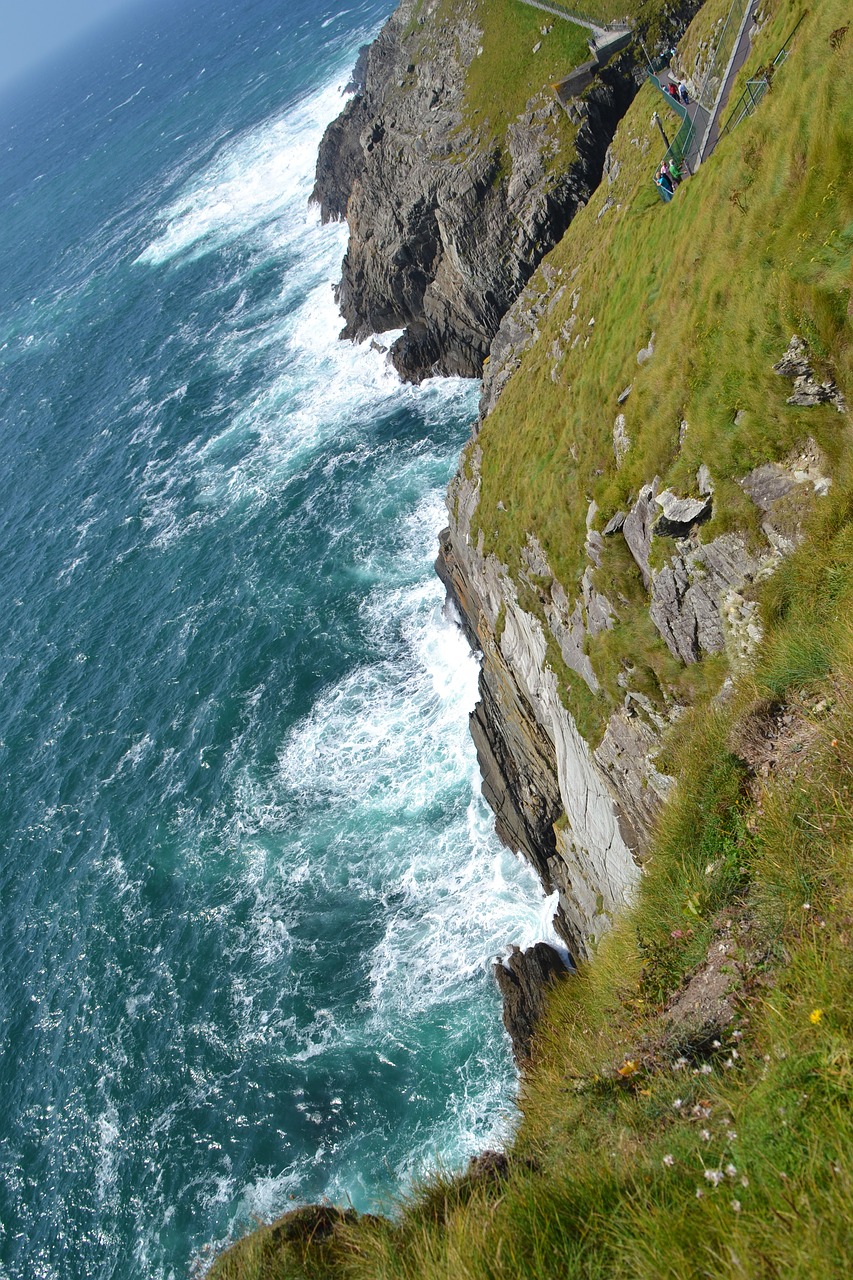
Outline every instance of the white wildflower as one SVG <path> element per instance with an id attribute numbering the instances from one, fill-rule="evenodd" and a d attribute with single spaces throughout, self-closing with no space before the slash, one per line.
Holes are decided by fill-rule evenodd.
<path id="1" fill-rule="evenodd" d="M 663 1157 L 662 1162 L 665 1167 L 669 1168 L 673 1167 L 675 1161 L 673 1155 L 668 1153 Z"/>
<path id="2" fill-rule="evenodd" d="M 706 1180 L 716 1187 L 724 1180 L 724 1175 L 721 1170 L 713 1169 L 705 1170 L 704 1176 Z"/>

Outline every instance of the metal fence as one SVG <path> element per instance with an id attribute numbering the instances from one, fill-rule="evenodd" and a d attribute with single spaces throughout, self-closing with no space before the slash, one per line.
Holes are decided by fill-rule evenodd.
<path id="1" fill-rule="evenodd" d="M 736 43 L 745 9 L 744 0 L 733 0 L 715 45 L 714 51 L 709 62 L 700 88 L 697 95 L 698 102 L 708 111 L 712 111 Z"/>
<path id="2" fill-rule="evenodd" d="M 771 77 L 766 75 L 747 81 L 745 89 L 719 133 L 720 140 L 729 133 L 744 119 L 753 113 L 758 104 L 770 87 Z M 775 68 L 785 62 L 788 56 L 790 43 L 804 18 L 804 13 L 798 21 L 774 59 L 772 65 Z"/>
<path id="3" fill-rule="evenodd" d="M 682 119 L 675 136 L 669 144 L 663 158 L 663 163 L 674 168 L 678 172 L 685 174 L 689 173 L 686 162 L 695 132 L 695 123 L 690 117 L 687 106 L 667 92 L 658 76 L 650 74 L 649 78 L 662 94 L 668 104 Z M 666 198 L 661 191 L 661 199 Z"/>

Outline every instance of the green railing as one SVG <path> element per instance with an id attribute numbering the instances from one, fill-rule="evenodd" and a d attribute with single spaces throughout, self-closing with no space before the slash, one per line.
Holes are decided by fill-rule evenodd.
<path id="1" fill-rule="evenodd" d="M 772 73 L 747 81 L 745 89 L 720 132 L 719 136 L 720 140 L 729 133 L 748 116 L 752 114 L 763 97 L 770 87 L 772 77 Z M 788 47 L 805 15 L 803 13 L 771 64 L 774 69 L 786 61 L 788 54 Z"/>
<path id="2" fill-rule="evenodd" d="M 669 106 L 681 117 L 681 124 L 665 152 L 662 163 L 670 165 L 683 174 L 688 173 L 687 159 L 695 132 L 695 125 L 690 117 L 687 106 L 666 91 L 658 75 L 650 75 L 649 79 L 659 90 Z M 661 200 L 665 198 L 661 192 Z M 660 168 L 658 164 L 656 171 Z"/>

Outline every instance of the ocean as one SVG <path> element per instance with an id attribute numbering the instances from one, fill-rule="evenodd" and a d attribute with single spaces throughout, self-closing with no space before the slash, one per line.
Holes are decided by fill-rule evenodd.
<path id="1" fill-rule="evenodd" d="M 404 387 L 374 345 L 341 343 L 334 294 L 346 229 L 322 224 L 308 202 L 322 129 L 339 112 L 358 47 L 377 31 L 391 0 L 243 0 L 233 5 L 179 2 L 127 12 L 0 100 L 0 414 L 3 460 L 0 482 L 0 903 L 0 1278 L 181 1278 L 254 1221 L 319 1198 L 387 1210 L 418 1174 L 459 1165 L 512 1128 L 515 1077 L 490 965 L 509 945 L 551 936 L 551 910 L 530 870 L 495 840 L 467 728 L 478 672 L 432 570 L 445 490 L 475 413 L 477 385 L 455 379 Z"/>

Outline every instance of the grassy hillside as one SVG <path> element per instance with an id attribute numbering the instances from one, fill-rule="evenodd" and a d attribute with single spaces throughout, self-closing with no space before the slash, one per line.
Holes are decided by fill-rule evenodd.
<path id="1" fill-rule="evenodd" d="M 641 90 L 614 150 L 621 167 L 616 182 L 605 182 L 548 260 L 567 286 L 562 301 L 551 310 L 520 377 L 512 379 L 479 437 L 485 460 L 478 520 L 488 549 L 515 569 L 528 531 L 536 533 L 556 575 L 570 593 L 583 570 L 585 520 L 590 499 L 597 501 L 602 525 L 656 474 L 678 491 L 690 490 L 700 463 L 710 465 L 717 488 L 716 518 L 703 530 L 706 540 L 730 526 L 748 527 L 756 517 L 734 479 L 765 460 L 783 457 L 809 433 L 838 466 L 847 445 L 836 409 L 824 405 L 804 414 L 786 405 L 791 385 L 772 372 L 794 331 L 806 338 L 827 372 L 849 388 L 853 348 L 847 311 L 851 245 L 851 185 L 848 159 L 853 117 L 849 87 L 850 42 L 831 49 L 828 35 L 842 24 L 843 7 L 825 3 L 799 30 L 791 55 L 758 113 L 719 146 L 711 160 L 663 207 L 651 178 L 663 148 L 649 118 L 662 102 L 651 86 Z M 593 660 L 605 683 L 598 700 L 567 674 L 566 700 L 592 739 L 623 692 L 614 682 L 624 656 L 642 665 L 647 689 L 660 700 L 689 697 L 701 674 L 678 666 L 646 618 L 647 601 L 636 569 L 613 539 L 601 577 L 603 587 L 616 578 L 627 601 L 617 630 L 602 637 Z M 798 5 L 781 0 L 757 43 L 744 74 L 771 60 L 800 15 Z M 612 437 L 619 393 L 632 384 L 625 412 L 632 447 L 617 470 Z M 655 334 L 655 356 L 640 367 L 636 356 Z"/>
<path id="2" fill-rule="evenodd" d="M 715 513 L 703 536 L 733 527 L 759 533 L 735 477 L 814 438 L 830 462 L 833 486 L 808 517 L 806 540 L 761 590 L 765 638 L 750 671 L 739 671 L 729 698 L 712 700 L 726 669 L 723 658 L 681 669 L 652 629 L 635 567 L 613 539 L 600 575 L 602 586 L 623 597 L 618 625 L 591 654 L 606 687 L 596 699 L 567 680 L 566 698 L 592 736 L 621 692 L 614 679 L 622 660 L 634 663 L 652 696 L 693 702 L 671 731 L 661 763 L 680 783 L 661 820 L 636 907 L 602 942 L 593 962 L 555 989 L 521 1093 L 522 1123 L 507 1158 L 421 1188 L 393 1220 L 310 1213 L 256 1233 L 217 1261 L 214 1280 L 267 1280 L 296 1276 L 399 1280 L 593 1280 L 598 1277 L 807 1277 L 811 1280 L 848 1274 L 853 1243 L 853 480 L 850 417 L 827 405 L 804 409 L 786 404 L 792 385 L 771 371 L 795 332 L 807 339 L 820 370 L 853 399 L 851 260 L 853 249 L 853 37 L 844 0 L 823 0 L 807 16 L 762 106 L 664 206 L 651 181 L 662 147 L 649 118 L 661 101 L 644 88 L 616 136 L 617 177 L 598 192 L 548 260 L 567 288 L 482 431 L 483 479 L 479 520 L 488 547 L 515 569 L 528 532 L 536 532 L 555 572 L 570 592 L 581 569 L 587 508 L 596 499 L 600 525 L 656 474 L 680 492 L 692 491 L 698 465 L 709 465 L 715 480 Z M 775 0 L 749 66 L 771 59 L 802 12 L 792 0 Z M 631 449 L 617 468 L 612 436 L 618 393 L 631 384 L 625 410 Z M 654 332 L 654 357 L 637 363 Z"/>
<path id="3" fill-rule="evenodd" d="M 455 27 L 461 22 L 470 23 L 481 33 L 481 50 L 469 69 L 460 132 L 471 130 L 485 146 L 497 141 L 503 148 L 510 125 L 538 100 L 550 101 L 549 85 L 565 77 L 571 69 L 588 60 L 590 31 L 515 0 L 415 0 L 406 34 L 412 58 L 412 76 L 418 65 L 434 60 L 437 44 L 452 40 Z M 554 123 L 553 158 L 555 162 L 572 160 L 576 129 L 565 115 Z"/>

